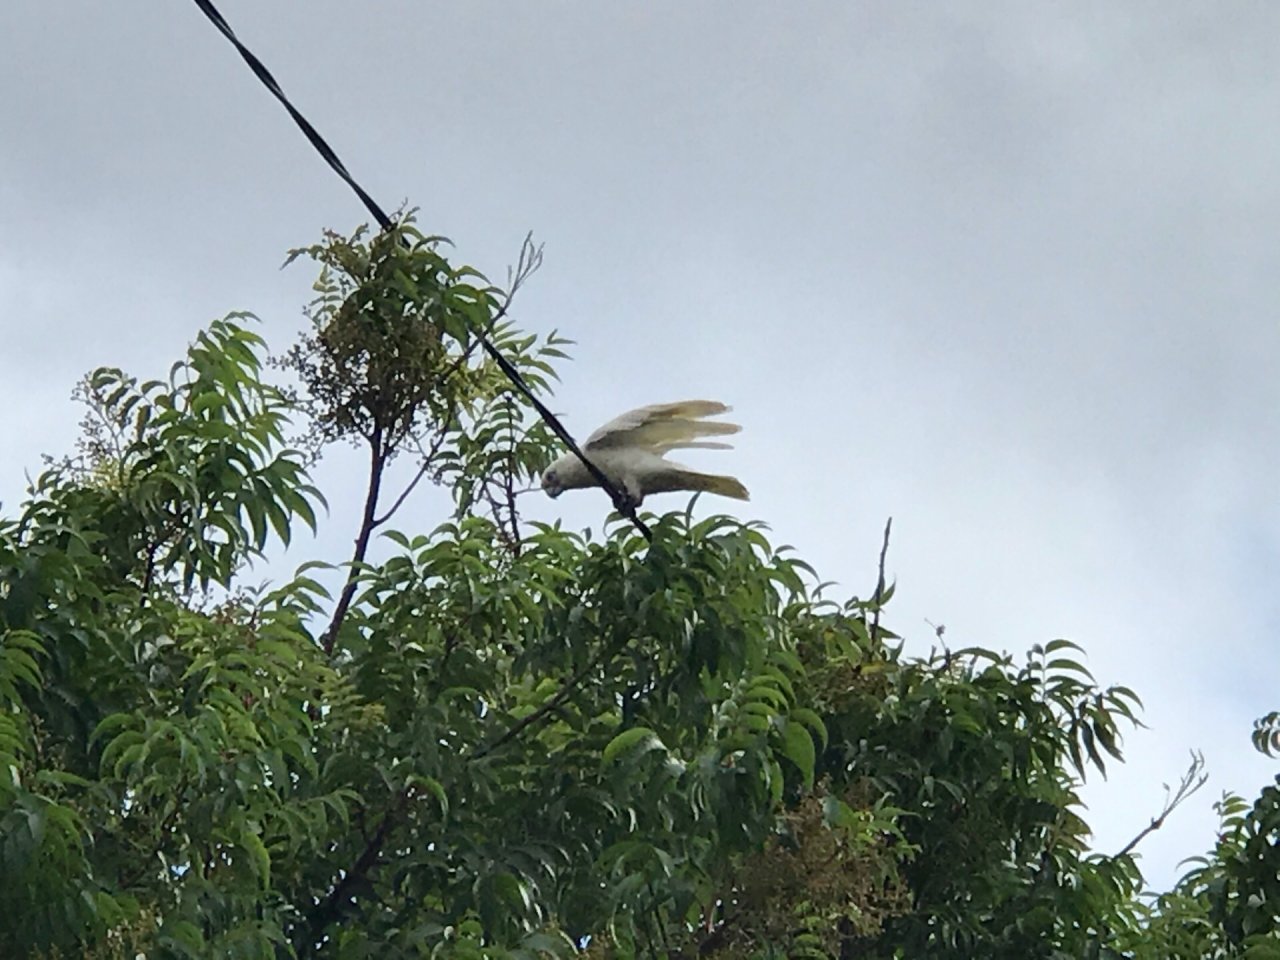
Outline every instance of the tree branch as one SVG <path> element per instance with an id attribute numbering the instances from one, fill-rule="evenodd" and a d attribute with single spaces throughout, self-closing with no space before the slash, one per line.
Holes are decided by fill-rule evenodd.
<path id="1" fill-rule="evenodd" d="M 516 265 L 508 270 L 508 287 L 502 303 L 489 320 L 480 335 L 475 337 L 440 377 L 441 383 L 447 383 L 472 355 L 482 340 L 488 337 L 496 326 L 507 314 L 516 294 L 527 279 L 541 266 L 543 254 L 541 245 L 535 247 L 530 232 L 524 239 Z M 423 461 L 413 478 L 387 511 L 373 522 L 374 529 L 387 522 L 397 511 L 428 471 L 448 434 L 448 428 L 456 416 L 457 411 L 455 402 L 450 405 L 449 415 L 444 419 L 441 430 L 431 444 L 429 450 L 423 453 Z"/>
<path id="2" fill-rule="evenodd" d="M 408 788 L 400 791 L 391 806 L 384 815 L 353 866 L 337 881 L 327 897 L 316 907 L 307 923 L 308 941 L 304 955 L 310 952 L 328 924 L 336 918 L 352 885 L 365 877 L 376 862 L 389 833 L 402 813 L 409 797 Z"/>
<path id="3" fill-rule="evenodd" d="M 386 459 L 386 452 L 383 448 L 381 429 L 376 426 L 370 438 L 370 473 L 361 524 L 355 543 L 355 547 L 348 576 L 329 625 L 325 632 L 322 645 L 326 654 L 331 654 L 335 645 L 338 632 L 348 612 L 356 591 L 359 573 L 358 567 L 364 561 L 374 527 L 377 506 Z"/>
<path id="4" fill-rule="evenodd" d="M 448 427 L 453 418 L 452 413 L 438 433 L 427 450 L 423 451 L 419 444 L 419 450 L 423 455 L 423 459 L 414 477 L 384 514 L 374 520 L 372 526 L 376 528 L 386 523 L 402 505 L 428 471 L 448 435 Z"/>
<path id="5" fill-rule="evenodd" d="M 523 731 L 542 720 L 566 702 L 576 687 L 606 658 L 616 653 L 624 645 L 624 641 L 617 641 L 604 648 L 566 681 L 552 698 L 537 709 L 512 725 L 508 730 L 491 743 L 482 747 L 470 757 L 470 761 L 476 761 L 493 752 L 519 735 Z"/>
<path id="6" fill-rule="evenodd" d="M 1202 754 L 1193 751 L 1191 763 L 1175 791 L 1171 791 L 1168 785 L 1164 784 L 1165 794 L 1165 801 L 1160 814 L 1151 820 L 1149 824 L 1127 843 L 1112 859 L 1118 859 L 1131 853 L 1143 839 L 1163 826 L 1167 817 L 1183 802 L 1205 785 L 1208 779 Z"/>

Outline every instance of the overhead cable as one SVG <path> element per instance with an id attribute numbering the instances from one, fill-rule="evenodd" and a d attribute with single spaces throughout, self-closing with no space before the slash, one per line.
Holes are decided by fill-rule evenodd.
<path id="1" fill-rule="evenodd" d="M 236 49 L 260 81 L 283 106 L 316 150 L 336 173 L 356 194 L 384 231 L 394 229 L 393 221 L 353 177 L 331 147 L 315 128 L 289 100 L 276 80 L 259 58 L 243 44 L 210 0 L 194 0 L 197 6 Z M 518 390 L 528 399 L 542 419 L 575 456 L 579 458 L 593 478 L 610 496 L 616 509 L 636 526 L 648 541 L 653 539 L 650 529 L 638 516 L 634 504 L 583 452 L 561 422 L 538 398 L 520 373 L 489 340 L 481 330 L 474 333 L 484 349 Z"/>

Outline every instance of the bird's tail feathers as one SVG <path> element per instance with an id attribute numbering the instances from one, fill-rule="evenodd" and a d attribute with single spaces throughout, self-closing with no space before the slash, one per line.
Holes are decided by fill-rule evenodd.
<path id="1" fill-rule="evenodd" d="M 695 471 L 685 471 L 682 477 L 683 487 L 690 490 L 706 492 L 722 496 L 745 501 L 750 499 L 749 493 L 743 484 L 734 477 L 702 473 Z"/>

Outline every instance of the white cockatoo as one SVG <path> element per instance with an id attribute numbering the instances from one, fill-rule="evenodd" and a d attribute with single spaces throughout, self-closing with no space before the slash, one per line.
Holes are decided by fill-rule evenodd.
<path id="1" fill-rule="evenodd" d="M 731 408 L 722 403 L 702 399 L 641 407 L 623 414 L 596 430 L 582 446 L 583 452 L 600 471 L 637 506 L 650 494 L 677 491 L 702 491 L 742 500 L 750 499 L 747 489 L 735 478 L 699 472 L 665 459 L 664 454 L 675 448 L 729 449 L 729 443 L 698 439 L 737 433 L 742 427 L 731 423 L 707 421 L 703 418 L 728 412 Z M 542 475 L 541 486 L 552 499 L 567 489 L 585 488 L 599 485 L 582 462 L 573 452 L 568 452 L 552 463 Z"/>

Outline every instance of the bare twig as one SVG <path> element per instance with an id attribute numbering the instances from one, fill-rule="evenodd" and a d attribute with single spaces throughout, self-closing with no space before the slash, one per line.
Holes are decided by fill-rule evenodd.
<path id="1" fill-rule="evenodd" d="M 507 314 L 515 295 L 527 279 L 541 267 L 543 259 L 543 245 L 533 245 L 532 231 L 525 236 L 515 267 L 508 267 L 508 287 L 502 303 L 481 331 L 442 375 L 442 381 L 452 377 L 470 357 L 482 341 L 486 341 L 498 324 Z"/>
<path id="2" fill-rule="evenodd" d="M 1165 801 L 1160 813 L 1116 854 L 1113 860 L 1130 854 L 1143 839 L 1163 826 L 1167 817 L 1181 804 L 1205 785 L 1208 779 L 1202 754 L 1192 751 L 1191 762 L 1175 791 L 1165 784 Z"/>
<path id="3" fill-rule="evenodd" d="M 870 632 L 870 638 L 873 648 L 878 641 L 881 609 L 883 595 L 886 587 L 885 578 L 885 567 L 890 538 L 892 522 L 892 517 L 889 517 L 885 525 L 882 546 L 879 557 L 878 578 L 877 585 L 874 595 L 874 606 L 872 626 Z"/>

